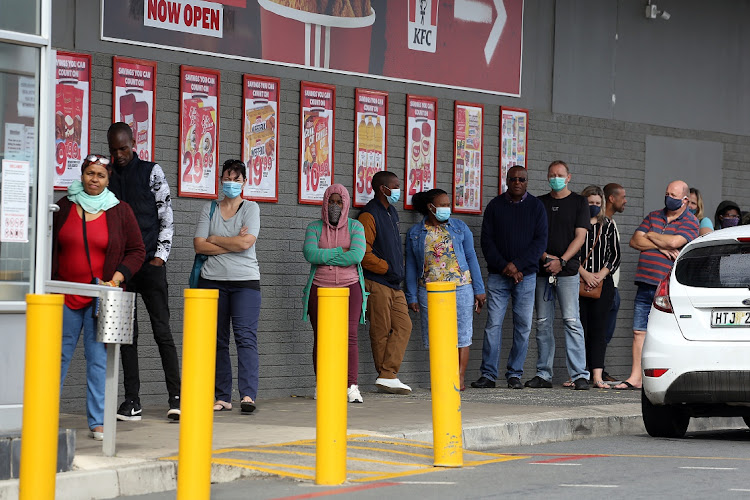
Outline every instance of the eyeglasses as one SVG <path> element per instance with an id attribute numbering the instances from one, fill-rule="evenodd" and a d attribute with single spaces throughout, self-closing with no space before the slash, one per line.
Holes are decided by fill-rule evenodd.
<path id="1" fill-rule="evenodd" d="M 95 154 L 89 154 L 84 160 L 90 163 L 98 163 L 102 165 L 107 165 L 110 163 L 110 159 L 106 157 Z"/>
<path id="2" fill-rule="evenodd" d="M 527 182 L 528 179 L 527 178 L 519 177 L 511 177 L 509 178 L 508 179 L 509 183 L 517 182 L 522 183 Z"/>

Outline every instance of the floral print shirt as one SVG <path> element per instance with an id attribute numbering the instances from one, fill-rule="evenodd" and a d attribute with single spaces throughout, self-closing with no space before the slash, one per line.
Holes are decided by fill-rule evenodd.
<path id="1" fill-rule="evenodd" d="M 424 287 L 426 283 L 440 281 L 455 282 L 457 287 L 472 283 L 470 269 L 461 272 L 455 253 L 451 236 L 447 229 L 442 224 L 437 226 L 426 225 L 427 231 L 425 243 L 424 274 L 419 284 Z"/>

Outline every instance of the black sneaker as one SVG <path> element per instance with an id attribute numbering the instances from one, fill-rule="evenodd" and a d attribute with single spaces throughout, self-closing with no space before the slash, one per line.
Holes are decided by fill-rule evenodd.
<path id="1" fill-rule="evenodd" d="M 496 382 L 482 375 L 477 381 L 470 383 L 471 387 L 476 388 L 496 388 Z"/>
<path id="2" fill-rule="evenodd" d="M 584 378 L 579 378 L 574 381 L 574 390 L 588 390 L 590 389 L 589 382 Z"/>
<path id="3" fill-rule="evenodd" d="M 142 420 L 142 409 L 140 402 L 130 399 L 126 399 L 120 406 L 117 413 L 117 420 L 126 421 L 138 421 Z"/>
<path id="4" fill-rule="evenodd" d="M 167 418 L 176 421 L 180 419 L 181 412 L 180 407 L 180 396 L 169 397 L 169 409 L 167 413 Z"/>
<path id="5" fill-rule="evenodd" d="M 508 388 L 515 389 L 523 389 L 523 385 L 518 377 L 512 377 L 508 378 L 507 383 Z"/>
<path id="6" fill-rule="evenodd" d="M 552 382 L 545 380 L 538 376 L 534 376 L 534 377 L 525 383 L 524 386 L 530 388 L 552 388 Z"/>

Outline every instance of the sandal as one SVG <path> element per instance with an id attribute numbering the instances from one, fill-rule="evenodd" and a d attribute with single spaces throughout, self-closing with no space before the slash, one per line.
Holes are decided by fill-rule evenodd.
<path id="1" fill-rule="evenodd" d="M 244 413 L 252 413 L 256 408 L 255 402 L 248 396 L 246 396 L 242 399 L 241 404 L 241 412 Z"/>
<path id="2" fill-rule="evenodd" d="M 224 411 L 231 411 L 232 409 L 232 404 L 221 400 L 217 400 L 214 404 L 213 409 L 215 412 Z"/>
<path id="3" fill-rule="evenodd" d="M 602 380 L 597 380 L 599 381 L 594 381 L 593 384 L 594 388 L 603 389 L 608 389 L 610 388 L 609 384 L 608 384 Z"/>
<path id="4" fill-rule="evenodd" d="M 573 388 L 574 386 L 575 385 L 573 381 L 569 379 L 569 380 L 563 383 L 562 386 L 568 388 Z"/>

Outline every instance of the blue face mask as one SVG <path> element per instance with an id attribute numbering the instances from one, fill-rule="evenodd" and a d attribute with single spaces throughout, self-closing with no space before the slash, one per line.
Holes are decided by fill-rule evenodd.
<path id="1" fill-rule="evenodd" d="M 435 211 L 434 214 L 436 219 L 440 222 L 445 222 L 450 218 L 451 214 L 451 207 L 435 207 Z"/>
<path id="2" fill-rule="evenodd" d="M 697 209 L 689 208 L 688 207 L 689 212 L 693 214 L 694 215 L 696 215 L 697 211 Z"/>
<path id="3" fill-rule="evenodd" d="M 224 181 L 222 184 L 222 190 L 225 196 L 231 198 L 235 198 L 241 194 L 242 190 L 242 183 L 238 182 L 228 181 Z"/>
<path id="4" fill-rule="evenodd" d="M 400 198 L 400 189 L 398 188 L 391 189 L 387 188 L 390 190 L 390 194 L 386 196 L 387 200 L 388 200 L 389 204 L 394 204 L 398 202 Z"/>
<path id="5" fill-rule="evenodd" d="M 597 217 L 599 214 L 601 210 L 600 206 L 593 205 L 589 205 L 590 217 Z"/>
<path id="6" fill-rule="evenodd" d="M 553 177 L 549 179 L 549 184 L 553 191 L 558 192 L 564 189 L 566 185 L 566 179 L 561 177 Z"/>
<path id="7" fill-rule="evenodd" d="M 665 197 L 665 208 L 669 211 L 675 211 L 680 209 L 682 205 L 682 199 L 674 198 L 667 195 Z"/>

